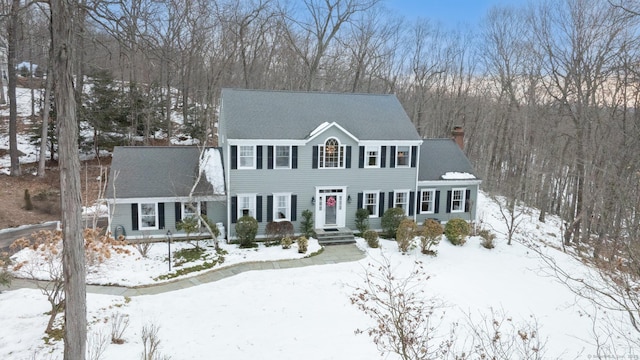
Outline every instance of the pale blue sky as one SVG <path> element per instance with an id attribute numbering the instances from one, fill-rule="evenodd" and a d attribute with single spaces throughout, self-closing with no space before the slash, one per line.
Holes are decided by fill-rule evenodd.
<path id="1" fill-rule="evenodd" d="M 510 5 L 518 7 L 523 6 L 527 0 L 384 0 L 386 4 L 389 8 L 411 20 L 418 18 L 425 18 L 439 22 L 450 29 L 456 28 L 467 25 L 472 28 L 477 27 L 482 18 L 491 7 L 495 5 Z"/>

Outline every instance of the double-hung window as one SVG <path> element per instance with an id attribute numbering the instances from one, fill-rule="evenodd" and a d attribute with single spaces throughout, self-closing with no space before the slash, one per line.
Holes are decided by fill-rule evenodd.
<path id="1" fill-rule="evenodd" d="M 425 190 L 421 190 L 420 197 L 420 214 L 429 214 L 435 212 L 435 189 L 427 189 Z"/>
<path id="2" fill-rule="evenodd" d="M 158 207 L 157 203 L 139 203 L 139 230 L 149 230 L 158 229 Z"/>
<path id="3" fill-rule="evenodd" d="M 379 200 L 378 202 L 379 193 L 378 191 L 374 192 L 365 192 L 367 191 L 363 192 L 363 208 L 367 209 L 369 212 L 369 217 L 378 217 L 379 212 L 378 207 Z"/>
<path id="4" fill-rule="evenodd" d="M 379 168 L 380 166 L 380 147 L 378 146 L 366 146 L 365 149 L 365 165 L 364 163 L 365 168 Z"/>
<path id="5" fill-rule="evenodd" d="M 291 146 L 275 146 L 275 168 L 287 169 L 291 168 Z"/>
<path id="6" fill-rule="evenodd" d="M 278 221 L 291 220 L 291 194 L 287 193 L 273 193 L 273 220 Z"/>
<path id="7" fill-rule="evenodd" d="M 238 168 L 251 169 L 255 168 L 255 146 L 246 146 L 238 146 Z"/>
<path id="8" fill-rule="evenodd" d="M 255 218 L 256 216 L 256 198 L 255 194 L 237 194 L 237 217 L 239 218 L 246 215 L 251 216 Z"/>
<path id="9" fill-rule="evenodd" d="M 452 213 L 457 212 L 464 212 L 465 206 L 465 200 L 466 202 L 465 195 L 466 189 L 452 189 L 451 204 L 451 211 Z"/>
<path id="10" fill-rule="evenodd" d="M 182 205 L 182 219 L 193 218 L 194 218 L 198 220 L 198 225 L 200 225 L 199 212 L 200 214 L 200 203 L 198 202 L 183 202 Z"/>
<path id="11" fill-rule="evenodd" d="M 398 146 L 396 150 L 396 167 L 406 167 L 410 166 L 411 147 L 409 146 Z"/>
<path id="12" fill-rule="evenodd" d="M 402 208 L 407 216 L 408 216 L 409 211 L 409 191 L 395 191 L 394 194 L 394 207 Z"/>

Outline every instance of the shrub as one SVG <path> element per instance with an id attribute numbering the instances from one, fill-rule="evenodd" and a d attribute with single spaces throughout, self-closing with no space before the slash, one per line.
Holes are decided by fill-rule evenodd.
<path id="1" fill-rule="evenodd" d="M 440 241 L 440 237 L 443 233 L 443 229 L 441 224 L 435 220 L 431 219 L 425 219 L 422 229 L 419 233 L 421 245 L 421 253 L 426 254 L 436 255 L 437 251 L 430 249 L 434 246 L 438 245 Z"/>
<path id="2" fill-rule="evenodd" d="M 379 247 L 379 243 L 378 234 L 376 231 L 372 230 L 367 230 L 363 233 L 363 237 L 366 241 L 369 247 L 373 248 L 377 248 Z"/>
<path id="3" fill-rule="evenodd" d="M 293 241 L 291 237 L 287 236 L 288 237 L 284 237 L 280 242 L 281 245 L 283 249 L 287 249 L 291 248 Z"/>
<path id="4" fill-rule="evenodd" d="M 398 227 L 396 234 L 396 242 L 397 240 L 399 250 L 404 253 L 408 252 L 413 246 L 413 240 L 416 235 L 417 231 L 417 226 L 415 222 L 411 219 L 405 218 Z"/>
<path id="5" fill-rule="evenodd" d="M 462 245 L 466 242 L 466 238 L 470 232 L 470 227 L 468 223 L 464 220 L 460 218 L 456 218 L 449 220 L 445 226 L 444 234 L 449 241 L 454 245 Z"/>
<path id="6" fill-rule="evenodd" d="M 186 235 L 186 240 L 187 242 L 191 241 L 190 235 L 198 231 L 199 229 L 199 223 L 198 219 L 194 216 L 189 216 L 176 223 L 176 229 L 179 231 L 184 231 Z"/>
<path id="7" fill-rule="evenodd" d="M 308 248 L 308 240 L 306 237 L 302 236 L 297 239 L 298 251 L 298 253 L 306 253 Z"/>
<path id="8" fill-rule="evenodd" d="M 369 224 L 368 220 L 370 215 L 368 209 L 361 208 L 356 211 L 355 217 L 356 216 L 355 224 L 358 231 L 362 234 L 369 229 Z"/>
<path id="9" fill-rule="evenodd" d="M 495 234 L 491 233 L 491 231 L 486 229 L 481 229 L 478 234 L 482 239 L 481 244 L 484 248 L 488 249 L 492 249 L 496 246 L 495 245 L 494 241 L 496 236 Z"/>
<path id="10" fill-rule="evenodd" d="M 294 229 L 293 224 L 289 221 L 282 221 L 276 222 L 272 221 L 267 224 L 265 230 L 265 234 L 267 238 L 267 242 L 266 245 L 279 244 L 284 237 L 289 237 L 293 236 Z"/>
<path id="11" fill-rule="evenodd" d="M 11 284 L 12 277 L 11 273 L 7 270 L 8 266 L 11 265 L 11 260 L 8 252 L 0 252 L 0 285 L 7 286 Z"/>
<path id="12" fill-rule="evenodd" d="M 255 247 L 255 238 L 257 234 L 258 228 L 258 223 L 256 219 L 248 215 L 246 215 L 239 218 L 235 226 L 236 234 L 238 238 L 239 242 L 241 248 L 248 248 Z"/>
<path id="13" fill-rule="evenodd" d="M 386 238 L 391 239 L 395 236 L 399 225 L 401 221 L 405 218 L 405 214 L 403 209 L 399 208 L 391 208 L 386 210 L 381 219 L 381 223 L 382 229 Z"/>
<path id="14" fill-rule="evenodd" d="M 301 214 L 303 219 L 300 225 L 301 229 L 301 233 L 307 238 L 311 238 L 311 237 L 315 236 L 314 227 L 312 218 L 313 214 L 310 210 L 306 209 Z"/>

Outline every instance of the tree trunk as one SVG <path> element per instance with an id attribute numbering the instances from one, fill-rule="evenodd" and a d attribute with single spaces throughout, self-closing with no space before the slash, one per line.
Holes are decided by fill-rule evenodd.
<path id="1" fill-rule="evenodd" d="M 16 88 L 17 78 L 15 66 L 16 58 L 18 15 L 20 4 L 20 0 L 13 0 L 12 4 L 8 30 L 8 76 L 9 80 L 8 89 L 8 94 L 10 106 L 9 127 L 10 167 L 10 176 L 20 176 L 21 172 L 19 160 L 19 151 L 17 147 L 17 117 Z"/>
<path id="2" fill-rule="evenodd" d="M 75 9 L 73 0 L 50 0 L 52 45 L 53 49 L 53 74 L 55 74 L 55 100 L 58 132 L 61 202 L 61 215 L 64 245 L 63 250 L 63 269 L 65 288 L 65 309 L 64 360 L 84 360 L 86 355 L 86 334 L 87 330 L 86 305 L 85 264 L 82 233 L 80 167 L 78 149 L 78 126 L 76 116 L 76 103 L 72 76 L 73 72 L 72 65 L 74 60 L 73 37 L 73 29 Z"/>
<path id="3" fill-rule="evenodd" d="M 52 89 L 52 80 L 53 75 L 52 70 L 52 53 L 50 51 L 46 74 L 45 92 L 44 93 L 43 117 L 41 133 L 41 140 L 39 158 L 38 169 L 37 173 L 39 177 L 45 177 L 46 153 L 48 138 L 48 133 L 51 91 Z M 51 149 L 51 153 L 53 154 L 53 149 Z"/>

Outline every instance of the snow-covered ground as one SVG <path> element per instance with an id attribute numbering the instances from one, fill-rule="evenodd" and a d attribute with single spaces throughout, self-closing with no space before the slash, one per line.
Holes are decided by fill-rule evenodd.
<path id="1" fill-rule="evenodd" d="M 550 216 L 546 223 L 538 223 L 536 213 L 525 214 L 512 246 L 506 245 L 506 226 L 501 220 L 497 204 L 482 193 L 478 203 L 482 226 L 497 233 L 496 248 L 489 250 L 480 246 L 480 239 L 472 236 L 464 246 L 453 246 L 445 239 L 439 244 L 437 257 L 422 255 L 417 249 L 403 256 L 394 241 L 382 240 L 380 249 L 369 249 L 361 238 L 357 244 L 367 252 L 367 258 L 357 262 L 286 269 L 245 272 L 219 281 L 168 293 L 130 298 L 88 294 L 89 339 L 95 339 L 100 334 L 110 334 L 111 314 L 120 313 L 129 316 L 130 324 L 124 334 L 125 344 L 109 344 L 102 359 L 136 359 L 142 351 L 141 332 L 144 325 L 154 324 L 159 326 L 160 351 L 173 359 L 368 359 L 393 359 L 397 357 L 381 357 L 372 341 L 366 334 L 356 335 L 353 331 L 371 326 L 372 321 L 349 301 L 355 287 L 363 283 L 363 274 L 367 265 L 388 258 L 398 276 L 404 276 L 413 269 L 415 260 L 421 261 L 430 279 L 424 282 L 423 288 L 427 296 L 436 298 L 444 304 L 438 313 L 445 315 L 437 331 L 446 335 L 450 323 L 461 323 L 458 341 L 463 344 L 469 322 L 479 324 L 483 318 L 492 321 L 492 313 L 504 314 L 515 324 L 537 322 L 540 337 L 544 340 L 545 359 L 588 359 L 596 356 L 593 317 L 597 315 L 590 303 L 576 296 L 553 278 L 539 256 L 521 243 L 532 240 L 562 266 L 587 273 L 591 271 L 579 262 L 550 246 L 544 246 L 541 240 L 551 245 L 560 243 L 560 221 Z M 0 294 L 0 359 L 62 359 L 61 344 L 45 345 L 42 339 L 47 317 L 44 313 L 48 310 L 45 297 L 36 290 L 21 289 Z M 147 281 L 166 269 L 163 252 L 167 249 L 159 244 L 156 265 L 147 264 L 137 256 L 124 257 L 97 269 L 89 277 L 107 282 L 131 284 Z M 231 247 L 225 266 L 235 261 L 257 261 L 281 257 L 297 256 L 297 252 L 274 247 L 240 251 Z M 629 349 L 619 340 L 616 352 L 630 358 L 638 354 L 637 349 Z"/>

